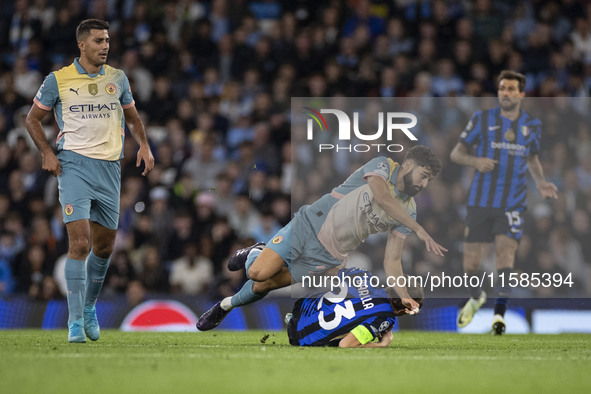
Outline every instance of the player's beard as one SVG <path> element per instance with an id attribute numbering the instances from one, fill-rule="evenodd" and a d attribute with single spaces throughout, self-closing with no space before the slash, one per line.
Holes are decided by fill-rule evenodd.
<path id="1" fill-rule="evenodd" d="M 403 176 L 404 186 L 404 193 L 410 196 L 414 196 L 423 189 L 418 186 L 414 185 L 412 181 L 412 175 L 414 171 L 414 169 L 410 171 L 410 172 Z"/>
<path id="2" fill-rule="evenodd" d="M 500 101 L 500 105 L 503 110 L 508 112 L 517 110 L 519 106 L 519 101 L 516 101 L 512 99 L 501 99 Z"/>

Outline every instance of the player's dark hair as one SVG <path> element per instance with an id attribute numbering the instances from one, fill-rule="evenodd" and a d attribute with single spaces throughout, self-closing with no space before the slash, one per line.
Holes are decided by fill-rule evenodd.
<path id="1" fill-rule="evenodd" d="M 522 74 L 511 70 L 503 70 L 499 75 L 497 81 L 497 86 L 499 86 L 500 82 L 503 80 L 517 80 L 518 82 L 518 87 L 520 92 L 523 92 L 525 88 L 526 79 L 525 75 Z"/>
<path id="2" fill-rule="evenodd" d="M 407 291 L 410 297 L 414 300 L 422 307 L 424 300 L 424 292 L 423 288 L 418 280 L 411 280 L 409 276 L 405 274 L 404 277 L 406 278 L 405 282 Z M 401 301 L 394 288 L 390 287 L 387 287 L 386 290 L 390 298 L 391 303 L 395 309 L 405 308 Z"/>
<path id="3" fill-rule="evenodd" d="M 413 160 L 416 165 L 424 167 L 431 172 L 432 176 L 437 176 L 442 169 L 442 165 L 441 161 L 430 149 L 425 146 L 417 145 L 410 149 L 406 154 L 403 161 Z"/>
<path id="4" fill-rule="evenodd" d="M 108 30 L 110 26 L 108 22 L 103 20 L 95 19 L 86 19 L 79 23 L 76 29 L 76 37 L 77 41 L 84 41 L 90 34 L 91 29 L 101 30 Z"/>

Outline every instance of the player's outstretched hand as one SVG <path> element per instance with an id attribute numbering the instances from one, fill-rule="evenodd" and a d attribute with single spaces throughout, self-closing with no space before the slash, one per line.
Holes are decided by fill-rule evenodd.
<path id="1" fill-rule="evenodd" d="M 401 300 L 402 304 L 406 306 L 405 312 L 410 315 L 414 315 L 418 314 L 420 309 L 420 305 L 413 299 L 408 297 L 402 297 Z"/>
<path id="2" fill-rule="evenodd" d="M 493 170 L 495 166 L 498 162 L 498 160 L 496 160 L 484 157 L 478 157 L 480 158 L 476 158 L 475 165 L 476 169 L 480 172 L 483 173 L 487 173 Z"/>
<path id="3" fill-rule="evenodd" d="M 558 197 L 557 191 L 558 191 L 556 185 L 551 182 L 547 182 L 546 181 L 539 183 L 537 186 L 539 192 L 542 197 L 546 199 L 547 198 L 557 199 Z"/>
<path id="4" fill-rule="evenodd" d="M 151 172 L 154 167 L 154 158 L 149 146 L 150 145 L 144 144 L 146 145 L 141 145 L 137 155 L 136 167 L 139 167 L 142 161 L 144 162 L 145 168 L 142 174 L 144 176 Z"/>
<path id="5" fill-rule="evenodd" d="M 56 176 L 61 175 L 61 165 L 56 155 L 51 150 L 46 153 L 42 153 L 42 169 L 52 174 L 50 175 Z"/>
<path id="6" fill-rule="evenodd" d="M 444 256 L 444 252 L 447 252 L 448 250 L 434 241 L 428 233 L 422 228 L 416 233 L 418 238 L 422 240 L 425 244 L 427 251 L 439 256 Z"/>

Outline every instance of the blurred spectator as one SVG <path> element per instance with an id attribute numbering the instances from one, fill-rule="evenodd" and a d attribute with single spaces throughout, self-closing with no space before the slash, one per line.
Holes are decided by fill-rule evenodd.
<path id="1" fill-rule="evenodd" d="M 48 301 L 56 299 L 61 299 L 63 298 L 56 281 L 52 276 L 46 275 L 48 276 L 44 276 L 37 294 L 36 295 L 36 299 L 43 301 Z"/>
<path id="2" fill-rule="evenodd" d="M 12 271 L 9 262 L 3 258 L 0 258 L 0 297 L 4 296 L 11 293 L 14 284 L 14 280 L 12 276 Z M 0 237 L 0 243 L 1 241 L 1 236 Z"/>
<path id="3" fill-rule="evenodd" d="M 227 218 L 224 216 L 217 218 L 212 227 L 211 232 L 212 248 L 211 259 L 214 266 L 214 271 L 217 275 L 224 269 L 223 267 L 227 259 L 231 256 L 232 252 L 230 250 L 236 239 L 236 235 L 235 233 L 229 224 Z"/>
<path id="4" fill-rule="evenodd" d="M 14 74 L 14 87 L 17 93 L 29 100 L 33 98 L 41 84 L 43 78 L 41 74 L 38 70 L 30 69 L 29 65 L 25 57 L 18 57 L 15 61 L 13 68 Z"/>
<path id="5" fill-rule="evenodd" d="M 350 37 L 356 29 L 361 26 L 364 26 L 368 28 L 372 38 L 374 38 L 384 31 L 384 24 L 382 19 L 371 14 L 371 2 L 368 0 L 358 0 L 353 2 L 354 6 L 353 10 L 354 14 L 346 20 L 342 31 L 343 37 Z"/>
<path id="6" fill-rule="evenodd" d="M 14 54 L 25 55 L 28 53 L 28 45 L 31 39 L 41 36 L 42 30 L 42 23 L 31 15 L 30 1 L 26 0 L 16 0 L 14 3 L 14 10 L 11 19 L 3 22 L 3 29 L 8 29 L 8 43 Z"/>
<path id="7" fill-rule="evenodd" d="M 171 290 L 176 293 L 180 293 L 192 295 L 203 294 L 207 291 L 213 279 L 213 265 L 211 261 L 200 254 L 199 245 L 193 241 L 186 244 L 182 256 L 172 262 L 169 282 L 170 281 Z"/>
<path id="8" fill-rule="evenodd" d="M 493 6 L 497 5 L 490 0 L 476 0 L 474 3 L 471 15 L 471 20 L 474 27 L 474 32 L 479 36 L 488 41 L 500 37 L 503 24 L 502 16 L 500 14 Z"/>
<path id="9" fill-rule="evenodd" d="M 51 54 L 51 59 L 53 63 L 67 63 L 67 58 L 75 54 L 77 48 L 71 44 L 75 42 L 75 35 L 76 27 L 79 22 L 72 13 L 69 7 L 60 7 L 57 13 L 57 20 L 50 28 L 46 36 L 46 51 Z"/>
<path id="10" fill-rule="evenodd" d="M 216 220 L 215 207 L 215 197 L 213 193 L 209 192 L 201 192 L 195 199 L 195 228 L 196 236 L 211 234 L 213 224 Z"/>
<path id="11" fill-rule="evenodd" d="M 194 238 L 195 233 L 194 230 L 194 221 L 192 215 L 187 211 L 177 211 L 173 219 L 172 228 L 172 234 L 164 251 L 164 259 L 168 261 L 175 260 L 181 256 L 187 244 L 191 242 Z"/>
<path id="12" fill-rule="evenodd" d="M 576 60 L 580 60 L 586 63 L 591 62 L 591 33 L 588 21 L 582 16 L 578 16 L 575 21 L 574 31 L 572 32 L 570 37 L 574 45 L 574 57 Z"/>
<path id="13" fill-rule="evenodd" d="M 210 190 L 215 184 L 215 178 L 225 167 L 223 162 L 214 158 L 215 139 L 210 135 L 204 135 L 201 141 L 194 144 L 194 150 L 191 156 L 183 163 L 182 172 L 191 178 L 193 186 L 193 190 L 202 191 Z"/>
<path id="14" fill-rule="evenodd" d="M 580 187 L 581 191 L 587 195 L 587 197 L 591 196 L 591 154 L 587 154 L 582 157 L 580 161 L 580 165 L 577 166 L 576 171 L 577 178 L 579 187 Z"/>
<path id="15" fill-rule="evenodd" d="M 260 216 L 256 209 L 253 206 L 249 193 L 245 191 L 238 194 L 235 199 L 234 208 L 229 214 L 228 216 L 230 224 L 240 239 L 241 238 L 247 238 L 251 236 L 254 230 L 260 223 Z"/>
<path id="16" fill-rule="evenodd" d="M 446 97 L 460 94 L 463 90 L 463 84 L 461 78 L 455 74 L 454 63 L 449 59 L 443 59 L 439 61 L 438 72 L 432 79 L 432 91 L 435 96 Z"/>
<path id="17" fill-rule="evenodd" d="M 133 90 L 136 95 L 136 100 L 140 103 L 144 104 L 149 102 L 153 84 L 153 75 L 140 63 L 139 52 L 135 49 L 129 49 L 123 54 L 121 68 L 126 74 L 128 78 L 133 79 L 134 83 Z"/>
<path id="18" fill-rule="evenodd" d="M 168 292 L 170 287 L 169 284 L 168 273 L 161 261 L 159 252 L 157 248 L 153 246 L 147 245 L 142 248 L 140 252 L 140 263 L 141 268 L 138 275 L 138 280 L 142 285 L 146 291 L 163 293 Z"/>
<path id="19" fill-rule="evenodd" d="M 268 208 L 262 211 L 260 219 L 260 223 L 253 229 L 252 233 L 252 237 L 257 243 L 260 242 L 266 243 L 270 241 L 273 237 L 281 228 L 281 227 L 277 221 L 274 217 L 271 210 Z"/>
<path id="20" fill-rule="evenodd" d="M 112 255 L 105 279 L 105 287 L 104 291 L 107 293 L 118 293 L 122 294 L 126 292 L 129 283 L 136 279 L 136 274 L 130 259 L 129 253 L 125 250 L 118 250 Z"/>
<path id="21" fill-rule="evenodd" d="M 577 289 L 585 289 L 587 294 L 590 288 L 588 283 L 589 277 L 588 266 L 584 264 L 581 246 L 576 240 L 572 238 L 568 227 L 559 227 L 551 231 L 549 239 L 549 249 L 555 262 L 566 274 L 571 273 Z"/>
<path id="22" fill-rule="evenodd" d="M 160 76 L 156 78 L 152 95 L 146 103 L 145 108 L 149 116 L 149 124 L 164 125 L 171 114 L 176 112 L 177 101 L 172 92 L 170 80 L 167 76 Z"/>
<path id="23" fill-rule="evenodd" d="M 573 213 L 572 218 L 572 222 L 573 234 L 574 238 L 580 245 L 582 250 L 584 263 L 586 263 L 588 267 L 591 267 L 591 242 L 588 241 L 591 239 L 591 218 L 589 213 L 582 209 L 578 209 Z"/>
<path id="24" fill-rule="evenodd" d="M 39 156 L 30 151 L 24 153 L 19 159 L 19 168 L 22 172 L 21 173 L 23 182 L 23 186 L 27 193 L 40 194 L 43 192 L 43 187 L 46 181 L 47 174 L 42 171 L 39 161 Z"/>
<path id="25" fill-rule="evenodd" d="M 219 216 L 227 216 L 234 206 L 234 201 L 235 197 L 232 191 L 232 180 L 229 175 L 229 174 L 225 172 L 220 172 L 216 177 L 215 185 L 212 192 L 215 196 L 214 202 L 216 214 Z"/>
<path id="26" fill-rule="evenodd" d="M 259 169 L 257 166 L 257 169 L 252 171 L 249 177 L 248 194 L 253 203 L 259 210 L 269 208 L 271 202 L 272 196 L 268 188 L 268 178 L 263 169 Z"/>
<path id="27" fill-rule="evenodd" d="M 134 307 L 142 303 L 145 299 L 145 290 L 141 282 L 137 280 L 134 280 L 129 283 L 125 293 L 126 294 L 127 302 L 130 307 Z"/>
<path id="28" fill-rule="evenodd" d="M 46 252 L 42 245 L 34 245 L 29 248 L 21 252 L 16 258 L 16 266 L 15 275 L 18 279 L 17 285 L 18 283 L 17 291 L 27 293 L 34 298 L 39 294 L 39 289 L 43 280 L 44 275 L 52 273 L 51 272 Z"/>

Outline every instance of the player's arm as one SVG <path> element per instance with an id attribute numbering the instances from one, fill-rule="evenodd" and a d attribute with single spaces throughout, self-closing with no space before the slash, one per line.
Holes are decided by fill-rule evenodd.
<path id="1" fill-rule="evenodd" d="M 393 339 L 393 335 L 391 329 L 385 332 L 382 336 L 378 342 L 371 342 L 374 337 L 364 325 L 360 325 L 346 335 L 339 343 L 339 348 L 381 348 L 389 346 Z M 368 332 L 366 334 L 364 330 Z"/>
<path id="2" fill-rule="evenodd" d="M 536 184 L 536 186 L 540 194 L 544 198 L 551 198 L 556 199 L 558 198 L 557 194 L 558 188 L 551 182 L 547 182 L 545 179 L 542 166 L 539 160 L 539 156 L 536 154 L 528 157 L 528 169 L 530 173 Z"/>
<path id="3" fill-rule="evenodd" d="M 388 240 L 386 246 L 384 261 L 384 268 L 387 278 L 393 277 L 397 284 L 398 283 L 397 278 L 404 275 L 401 262 L 404 243 L 404 239 L 397 236 L 391 231 L 388 236 Z M 420 305 L 410 297 L 406 288 L 406 287 L 395 286 L 394 289 L 404 305 L 407 307 L 407 313 L 412 315 L 418 313 Z"/>
<path id="4" fill-rule="evenodd" d="M 443 252 L 448 250 L 435 242 L 430 236 L 406 211 L 403 206 L 392 197 L 386 181 L 378 175 L 371 175 L 367 177 L 367 182 L 372 192 L 377 203 L 390 217 L 416 233 L 419 238 L 425 243 L 427 251 L 432 252 L 437 255 L 443 256 Z"/>
<path id="5" fill-rule="evenodd" d="M 450 159 L 455 163 L 460 165 L 469 166 L 476 168 L 479 172 L 484 173 L 489 172 L 493 170 L 498 161 L 485 157 L 478 157 L 469 153 L 467 147 L 464 143 L 459 142 L 453 149 L 450 155 Z"/>
<path id="6" fill-rule="evenodd" d="M 57 157 L 48 142 L 45 134 L 43 130 L 42 121 L 49 111 L 40 108 L 37 104 L 33 104 L 26 118 L 26 127 L 29 134 L 40 152 L 42 160 L 42 169 L 49 172 L 54 176 L 61 175 L 61 166 Z"/>
<path id="7" fill-rule="evenodd" d="M 136 166 L 139 167 L 142 161 L 144 161 L 145 169 L 142 175 L 146 175 L 154 168 L 154 158 L 149 145 L 146 131 L 135 106 L 123 109 L 126 123 L 129 128 L 132 135 L 140 147 L 137 156 Z"/>

